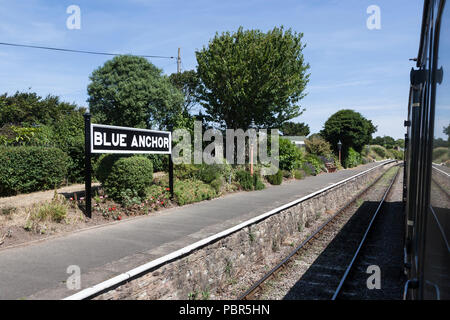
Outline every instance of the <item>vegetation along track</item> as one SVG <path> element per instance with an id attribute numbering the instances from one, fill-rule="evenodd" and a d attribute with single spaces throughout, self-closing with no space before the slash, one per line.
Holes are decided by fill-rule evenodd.
<path id="1" fill-rule="evenodd" d="M 378 262 L 378 254 L 365 248 L 372 248 L 372 244 L 364 246 L 360 245 L 363 235 L 367 233 L 365 238 L 366 242 L 372 242 L 372 234 L 366 231 L 370 223 L 374 228 L 378 228 L 377 221 L 382 218 L 373 219 L 374 214 L 382 208 L 382 202 L 389 194 L 393 185 L 396 193 L 401 195 L 401 184 L 398 178 L 400 170 L 397 165 L 390 169 L 383 175 L 348 202 L 346 206 L 340 210 L 317 229 L 276 266 L 244 293 L 240 298 L 245 299 L 316 299 L 349 298 L 369 298 L 365 293 L 355 291 L 355 286 L 364 291 L 369 290 L 366 284 L 367 278 L 371 275 L 358 263 L 366 264 L 368 258 L 374 260 L 369 265 L 379 265 L 383 277 L 386 273 L 386 282 L 390 283 L 395 279 L 394 289 L 389 286 L 384 290 L 374 290 L 378 293 L 373 298 L 401 299 L 402 263 L 402 227 L 403 217 L 401 199 L 389 206 L 389 210 L 394 210 L 393 214 L 386 215 L 390 221 L 382 221 L 389 225 L 379 240 L 381 241 L 373 247 L 383 251 L 382 258 Z M 355 274 L 362 274 L 365 283 L 360 283 L 361 279 L 355 279 Z M 354 258 L 355 252 L 360 247 L 359 254 L 365 257 Z M 390 260 L 394 256 L 399 258 L 394 262 Z M 334 295 L 339 286 L 339 295 Z M 348 267 L 353 260 L 353 267 Z M 385 249 L 388 242 L 389 251 Z M 341 280 L 346 273 L 345 281 Z M 391 234 L 386 238 L 385 233 Z"/>

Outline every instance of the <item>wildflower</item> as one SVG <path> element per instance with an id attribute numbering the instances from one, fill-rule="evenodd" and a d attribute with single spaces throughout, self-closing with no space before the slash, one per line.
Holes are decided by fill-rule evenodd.
<path id="1" fill-rule="evenodd" d="M 111 212 L 112 210 L 112 208 L 107 208 L 109 209 L 107 210 Z"/>
<path id="2" fill-rule="evenodd" d="M 117 218 L 117 220 L 121 220 L 121 216 L 119 215 Z"/>
<path id="3" fill-rule="evenodd" d="M 170 191 L 170 188 L 166 188 L 166 191 Z"/>

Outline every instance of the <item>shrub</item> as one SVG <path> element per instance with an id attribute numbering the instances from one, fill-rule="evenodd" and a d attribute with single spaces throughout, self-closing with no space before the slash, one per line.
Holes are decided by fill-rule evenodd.
<path id="1" fill-rule="evenodd" d="M 123 200 L 125 195 L 136 197 L 136 196 L 145 197 L 146 193 L 146 188 L 152 183 L 153 175 L 153 168 L 152 163 L 148 158 L 141 156 L 133 156 L 131 157 L 121 158 L 115 162 L 112 166 L 110 174 L 108 175 L 103 184 L 105 190 L 111 197 L 119 202 Z"/>
<path id="2" fill-rule="evenodd" d="M 249 172 L 245 170 L 240 170 L 236 172 L 235 175 L 236 180 L 244 190 L 249 191 L 253 190 L 253 187 L 254 183 L 251 175 L 250 172 Z"/>
<path id="3" fill-rule="evenodd" d="M 152 161 L 153 167 L 154 172 L 168 172 L 169 165 L 168 156 L 164 154 L 150 154 L 145 156 L 150 159 Z"/>
<path id="4" fill-rule="evenodd" d="M 176 180 L 174 184 L 174 196 L 175 200 L 179 205 L 183 205 L 187 204 L 201 201 L 205 200 L 209 200 L 217 196 L 215 190 L 209 185 L 199 180 L 191 179 L 186 180 Z"/>
<path id="5" fill-rule="evenodd" d="M 305 175 L 316 175 L 316 171 L 314 166 L 310 163 L 308 162 L 304 162 L 301 167 L 302 169 L 305 173 Z"/>
<path id="6" fill-rule="evenodd" d="M 122 156 L 124 155 L 115 154 L 102 154 L 94 165 L 94 172 L 97 179 L 103 184 L 107 179 L 110 173 L 115 162 L 121 158 L 126 157 L 128 156 Z"/>
<path id="7" fill-rule="evenodd" d="M 222 178 L 219 177 L 219 178 L 214 179 L 210 184 L 212 188 L 217 192 L 215 193 L 220 193 L 223 183 Z"/>
<path id="8" fill-rule="evenodd" d="M 303 170 L 302 170 L 296 169 L 298 170 L 294 170 L 294 178 L 299 180 L 304 178 L 305 174 Z"/>
<path id="9" fill-rule="evenodd" d="M 318 174 L 326 169 L 323 162 L 317 155 L 309 154 L 305 157 L 305 161 L 314 167 L 314 174 Z"/>
<path id="10" fill-rule="evenodd" d="M 196 179 L 198 172 L 200 168 L 199 166 L 192 164 L 178 164 L 174 166 L 174 177 L 181 180 L 190 179 Z"/>
<path id="11" fill-rule="evenodd" d="M 302 151 L 289 140 L 281 138 L 279 140 L 279 169 L 286 170 L 290 171 L 299 167 L 301 164 L 303 157 Z"/>
<path id="12" fill-rule="evenodd" d="M 347 157 L 344 162 L 346 168 L 350 168 L 358 166 L 361 162 L 361 155 L 352 148 L 350 147 L 348 151 L 348 153 Z"/>
<path id="13" fill-rule="evenodd" d="M 308 153 L 313 154 L 320 156 L 324 156 L 329 157 L 332 153 L 331 147 L 330 143 L 325 140 L 322 138 L 317 136 L 313 136 L 305 140 L 305 144 L 306 150 Z"/>
<path id="14" fill-rule="evenodd" d="M 450 159 L 450 152 L 449 148 L 443 147 L 439 147 L 434 149 L 433 150 L 432 156 L 433 162 L 439 163 L 442 163 Z"/>
<path id="15" fill-rule="evenodd" d="M 385 148 L 380 146 L 374 145 L 375 146 L 371 146 L 371 150 L 377 155 L 381 158 L 384 159 L 386 156 L 386 150 Z M 349 152 L 350 154 L 350 149 Z"/>
<path id="16" fill-rule="evenodd" d="M 288 179 L 292 177 L 292 171 L 286 170 L 282 170 L 282 173 L 283 177 Z"/>
<path id="17" fill-rule="evenodd" d="M 283 180 L 282 170 L 278 170 L 276 174 L 272 175 L 265 176 L 270 184 L 275 185 L 281 185 Z"/>
<path id="18" fill-rule="evenodd" d="M 34 147 L 22 146 L 20 147 L 0 147 L 0 196 L 13 195 L 19 193 L 25 193 L 42 190 L 46 190 L 59 187 L 66 177 L 68 168 L 69 159 L 66 153 L 56 148 Z"/>
<path id="19" fill-rule="evenodd" d="M 197 172 L 197 178 L 202 181 L 208 184 L 210 184 L 213 180 L 220 179 L 222 175 L 221 173 L 220 166 L 218 165 L 212 164 L 210 165 L 206 164 L 202 164 Z"/>
<path id="20" fill-rule="evenodd" d="M 253 176 L 253 184 L 254 190 L 260 190 L 265 189 L 265 185 L 264 184 L 261 180 L 260 174 L 255 172 Z"/>

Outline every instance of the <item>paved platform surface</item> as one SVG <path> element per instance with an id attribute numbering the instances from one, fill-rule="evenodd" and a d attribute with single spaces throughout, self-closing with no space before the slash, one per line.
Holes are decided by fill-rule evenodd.
<path id="1" fill-rule="evenodd" d="M 172 252 L 259 215 L 314 192 L 380 164 L 381 163 L 371 163 L 360 167 L 289 182 L 260 191 L 236 193 L 212 200 L 172 209 L 166 210 L 156 216 L 146 216 L 88 230 L 20 247 L 0 251 L 0 299 L 60 299 L 78 292 L 67 289 L 66 282 L 69 276 L 66 269 L 71 265 L 78 265 L 81 270 L 81 289 L 92 286 L 126 271 Z"/>

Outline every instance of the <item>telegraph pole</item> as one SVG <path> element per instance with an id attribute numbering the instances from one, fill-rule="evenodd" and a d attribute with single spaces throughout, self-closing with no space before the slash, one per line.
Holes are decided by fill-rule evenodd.
<path id="1" fill-rule="evenodd" d="M 178 48 L 177 66 L 177 73 L 181 73 L 181 48 Z"/>
<path id="2" fill-rule="evenodd" d="M 169 154 L 169 187 L 171 196 L 170 197 L 172 201 L 174 197 L 174 176 L 173 169 L 174 171 L 173 165 L 173 161 L 172 154 Z M 178 48 L 177 65 L 177 73 L 181 73 L 181 48 Z M 173 130 L 172 126 L 168 129 L 172 132 Z"/>

